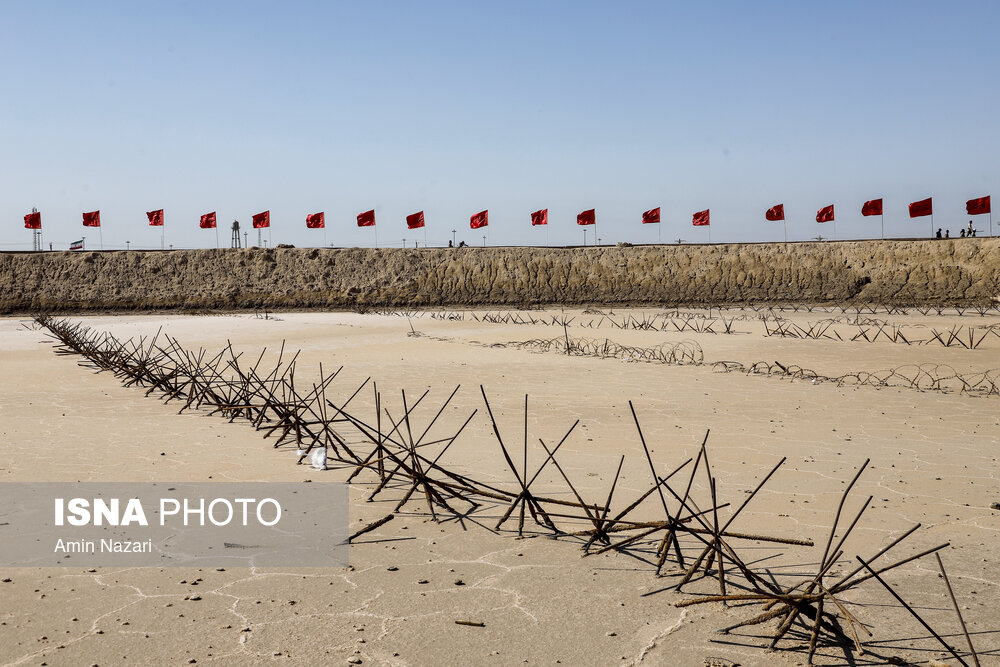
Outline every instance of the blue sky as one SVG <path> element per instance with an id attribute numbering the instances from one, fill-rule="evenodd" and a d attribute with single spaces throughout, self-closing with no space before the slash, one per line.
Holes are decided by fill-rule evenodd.
<path id="1" fill-rule="evenodd" d="M 712 241 L 781 241 L 782 224 L 763 221 L 768 206 L 785 203 L 789 240 L 834 236 L 833 225 L 813 222 L 818 207 L 836 205 L 838 238 L 878 238 L 880 220 L 859 215 L 864 200 L 884 197 L 886 236 L 927 236 L 930 219 L 908 220 L 906 203 L 933 195 L 936 225 L 956 231 L 967 223 L 964 200 L 993 193 L 999 144 L 997 3 L 837 2 L 600 3 L 596 2 L 38 3 L 0 6 L 0 221 L 0 249 L 31 248 L 21 217 L 34 206 L 42 211 L 45 243 L 63 247 L 84 234 L 94 248 L 98 230 L 82 228 L 81 212 L 101 209 L 104 247 L 160 246 L 159 230 L 147 226 L 144 211 L 165 208 L 167 243 L 180 247 L 215 247 L 215 233 L 197 228 L 199 214 L 217 210 L 225 245 L 230 221 L 270 209 L 272 243 L 322 245 L 323 231 L 305 229 L 305 214 L 326 211 L 328 245 L 372 245 L 373 230 L 356 228 L 356 213 L 375 207 L 381 246 L 424 239 L 404 226 L 407 213 L 426 211 L 428 241 L 444 245 L 456 228 L 459 240 L 483 242 L 467 225 L 470 214 L 488 208 L 490 244 L 581 243 L 575 213 L 596 207 L 601 241 L 656 242 L 657 226 L 639 224 L 642 210 L 662 206 L 662 240 L 708 241 L 708 229 L 690 227 L 692 212 L 712 208 Z M 548 207 L 549 228 L 530 228 L 529 212 Z"/>

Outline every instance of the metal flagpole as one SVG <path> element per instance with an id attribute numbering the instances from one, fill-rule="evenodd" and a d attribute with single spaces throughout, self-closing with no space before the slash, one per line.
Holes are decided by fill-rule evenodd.
<path id="1" fill-rule="evenodd" d="M 992 213 L 991 209 L 989 214 L 990 226 L 990 234 L 991 238 L 993 236 L 992 217 Z"/>
<path id="2" fill-rule="evenodd" d="M 100 247 L 102 251 L 103 249 L 103 227 L 99 227 L 99 231 Z"/>
<path id="3" fill-rule="evenodd" d="M 880 216 L 881 218 L 881 238 L 884 239 L 884 213 Z"/>
<path id="4" fill-rule="evenodd" d="M 218 231 L 218 227 L 216 224 L 215 231 L 217 243 L 217 250 L 220 246 L 219 241 Z"/>
<path id="5" fill-rule="evenodd" d="M 785 218 L 784 217 L 782 218 L 783 224 L 783 229 L 784 243 L 787 243 L 787 222 Z"/>
<path id="6" fill-rule="evenodd" d="M 325 220 L 324 223 L 323 232 L 324 238 L 324 242 L 323 244 L 325 248 L 327 245 L 327 234 L 325 224 Z"/>

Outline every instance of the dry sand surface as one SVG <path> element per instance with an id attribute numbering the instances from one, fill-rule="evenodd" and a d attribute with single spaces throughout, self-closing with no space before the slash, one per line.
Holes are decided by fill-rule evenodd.
<path id="1" fill-rule="evenodd" d="M 835 571 L 847 572 L 855 554 L 870 555 L 917 522 L 924 525 L 900 547 L 899 558 L 948 541 L 942 555 L 983 664 L 1000 664 L 1000 513 L 989 506 L 1000 499 L 1000 397 L 904 388 L 859 386 L 717 371 L 710 362 L 782 362 L 829 376 L 915 364 L 946 364 L 965 376 L 1000 367 L 1000 336 L 988 336 L 975 348 L 768 337 L 753 311 L 729 310 L 734 334 L 583 328 L 601 314 L 557 311 L 532 311 L 531 316 L 575 316 L 565 333 L 639 347 L 690 341 L 701 349 L 705 363 L 677 365 L 530 351 L 510 343 L 565 336 L 563 327 L 454 320 L 353 313 L 284 313 L 267 320 L 244 314 L 213 316 L 103 316 L 76 319 L 121 337 L 155 334 L 159 326 L 189 348 L 232 346 L 255 357 L 263 347 L 300 349 L 298 382 L 343 365 L 330 394 L 344 399 L 369 376 L 377 381 L 390 411 L 398 411 L 400 389 L 440 404 L 457 384 L 462 387 L 442 419 L 442 432 L 479 411 L 443 461 L 450 468 L 506 488 L 514 487 L 484 411 L 479 385 L 484 385 L 504 433 L 520 452 L 524 395 L 529 395 L 529 469 L 545 458 L 536 439 L 554 443 L 580 419 L 557 459 L 587 499 L 602 503 L 621 455 L 626 458 L 616 497 L 623 504 L 649 488 L 652 480 L 627 403 L 633 400 L 656 466 L 666 472 L 697 452 L 706 430 L 720 497 L 738 504 L 782 456 L 789 458 L 733 526 L 747 532 L 814 539 L 815 548 L 743 545 L 752 565 L 786 573 L 813 573 L 845 484 L 867 457 L 871 459 L 844 511 L 851 517 L 870 494 L 873 504 L 850 537 Z M 804 662 L 805 631 L 796 630 L 782 652 L 765 652 L 770 623 L 721 636 L 716 630 L 759 612 L 759 607 L 673 606 L 678 600 L 719 590 L 713 579 L 699 579 L 677 594 L 675 563 L 659 579 L 651 562 L 654 544 L 582 558 L 579 541 L 532 528 L 527 539 L 491 530 L 502 510 L 491 504 L 458 519 L 431 521 L 423 504 L 410 503 L 398 518 L 352 543 L 350 569 L 150 569 L 0 568 L 0 662 L 11 664 L 196 664 L 581 665 L 795 665 Z M 186 411 L 78 366 L 76 357 L 55 355 L 42 333 L 13 318 L 0 321 L 0 481 L 344 481 L 349 470 L 335 465 L 326 472 L 295 465 L 294 449 L 276 449 L 247 424 Z M 820 644 L 818 664 L 874 666 L 895 658 L 926 666 L 932 659 L 957 664 L 877 583 L 871 582 L 844 596 L 873 633 L 864 656 L 843 645 Z M 887 579 L 953 646 L 965 646 L 933 558 L 923 558 L 887 574 Z M 1000 325 L 999 313 L 921 314 L 868 314 L 900 326 L 908 339 L 928 338 L 931 329 Z M 363 473 L 351 488 L 353 528 L 389 513 L 399 496 L 398 489 L 365 503 L 375 477 Z M 547 495 L 571 497 L 551 465 L 536 483 Z M 781 312 L 782 317 L 803 327 L 841 312 Z M 374 411 L 367 390 L 351 404 L 360 415 Z M 833 326 L 842 338 L 857 332 L 857 325 L 844 320 Z M 655 520 L 658 504 L 648 502 L 639 513 Z M 643 319 L 657 311 L 616 311 Z M 704 479 L 697 479 L 694 492 L 705 499 Z M 457 620 L 481 622 L 483 627 L 456 625 Z"/>
<path id="2" fill-rule="evenodd" d="M 786 301 L 908 303 L 979 301 L 1000 296 L 1000 238 L 941 240 L 880 240 L 825 243 L 680 245 L 568 248 L 513 247 L 448 249 L 346 249 L 296 248 L 227 250 L 0 253 L 0 313 L 70 312 L 131 309 L 332 308 L 459 305 L 487 307 L 544 304 L 718 304 Z"/>

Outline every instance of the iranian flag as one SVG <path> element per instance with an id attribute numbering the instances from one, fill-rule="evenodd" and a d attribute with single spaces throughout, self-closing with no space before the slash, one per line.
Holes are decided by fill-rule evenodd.
<path id="1" fill-rule="evenodd" d="M 84 239 L 82 239 L 71 243 L 68 249 L 72 251 L 75 250 L 84 250 Z"/>

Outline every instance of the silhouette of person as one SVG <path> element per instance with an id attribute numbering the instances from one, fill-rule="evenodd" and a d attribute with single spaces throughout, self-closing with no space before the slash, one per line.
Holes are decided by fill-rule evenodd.
<path id="1" fill-rule="evenodd" d="M 936 232 L 936 237 L 937 239 L 941 239 L 942 237 L 942 229 L 940 228 L 938 228 Z"/>
<path id="2" fill-rule="evenodd" d="M 965 229 L 961 229 L 963 230 L 960 230 L 960 236 L 961 238 L 965 238 L 966 234 Z"/>
<path id="3" fill-rule="evenodd" d="M 947 239 L 949 238 L 949 234 L 950 230 L 945 230 L 944 238 Z"/>

